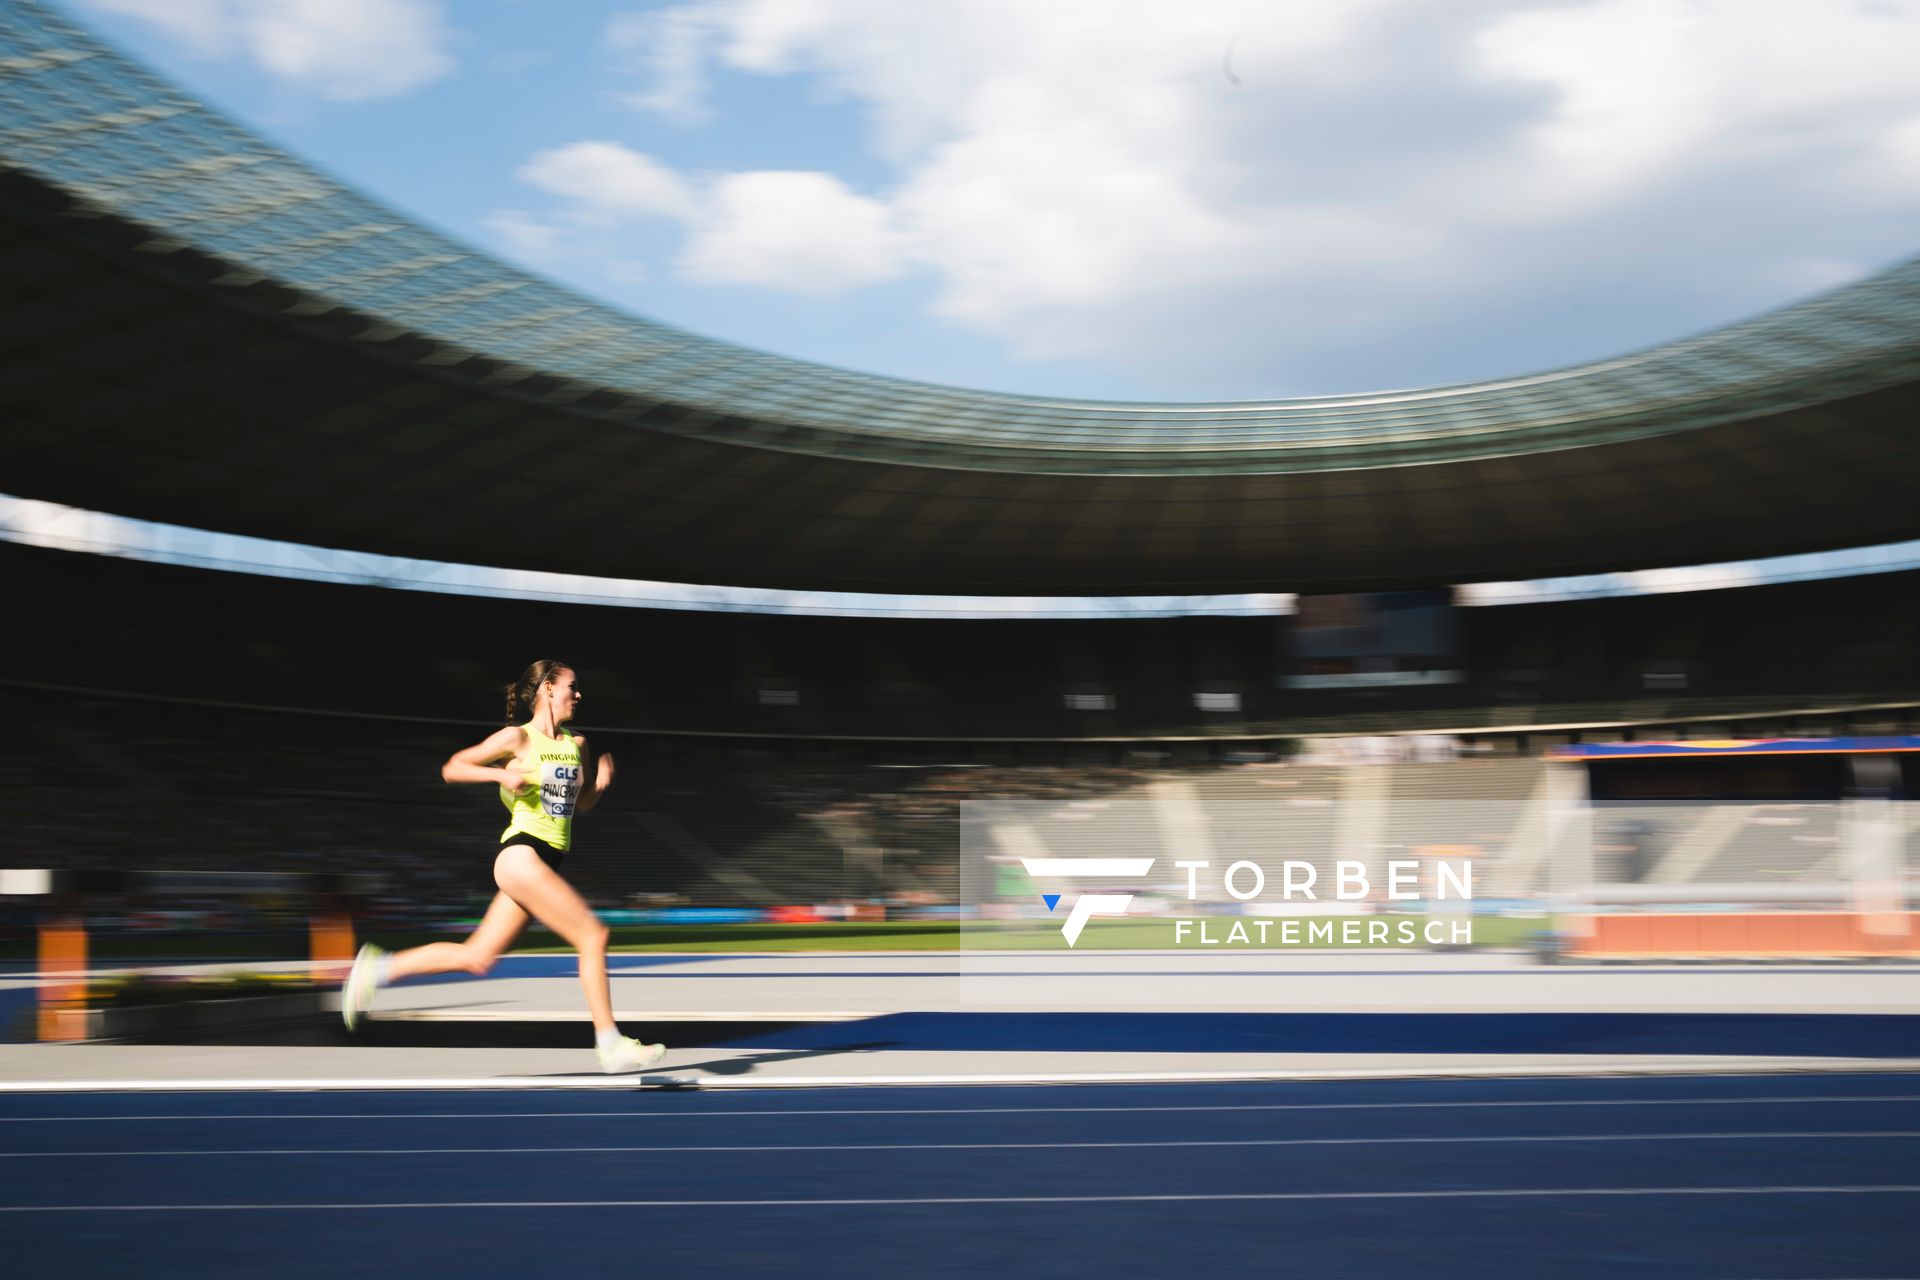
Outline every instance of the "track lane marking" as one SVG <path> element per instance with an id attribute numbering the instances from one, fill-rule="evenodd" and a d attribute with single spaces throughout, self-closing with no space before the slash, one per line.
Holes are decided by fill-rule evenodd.
<path id="1" fill-rule="evenodd" d="M 1548 1189 L 1532 1188 L 1403 1190 L 1393 1191 L 1169 1193 L 1101 1195 L 963 1197 L 571 1200 L 567 1201 L 451 1201 L 244 1203 L 66 1204 L 34 1206 L 0 1205 L 0 1214 L 160 1212 L 266 1212 L 463 1209 L 720 1208 L 776 1207 L 780 1208 L 1191 1202 L 1394 1200 L 1506 1198 L 1768 1195 L 1920 1194 L 1920 1184 L 1867 1184 L 1849 1186 L 1803 1185 L 1618 1187 Z"/>
<path id="2" fill-rule="evenodd" d="M 1254 1139 L 1098 1141 L 994 1143 L 790 1144 L 701 1146 L 679 1145 L 614 1145 L 515 1147 L 198 1149 L 0 1152 L 0 1159 L 245 1156 L 390 1156 L 397 1155 L 647 1153 L 651 1154 L 726 1153 L 944 1151 L 1209 1148 L 1479 1144 L 1504 1143 L 1730 1141 L 1814 1139 L 1884 1140 L 1920 1138 L 1919 1131 L 1800 1131 L 1523 1135 L 1464 1135 Z"/>
<path id="3" fill-rule="evenodd" d="M 1884 1102 L 1920 1102 L 1920 1094 L 1828 1096 L 1824 1095 L 1715 1098 L 1457 1100 L 1416 1102 L 1233 1104 L 1163 1104 L 1144 1106 L 1068 1106 L 1064 1107 L 771 1109 L 716 1109 L 667 1112 L 632 1111 L 525 1111 L 353 1113 L 165 1113 L 118 1115 L 0 1116 L 0 1123 L 37 1123 L 294 1120 L 362 1120 L 560 1118 L 619 1118 L 653 1120 L 688 1118 L 728 1118 L 958 1115 L 1188 1113 L 1456 1109 L 1514 1107 L 1862 1104 Z"/>
<path id="4" fill-rule="evenodd" d="M 1452 1065 L 1443 1067 L 1331 1068 L 1299 1067 L 1120 1072 L 1112 1071 L 835 1075 L 674 1074 L 676 1067 L 636 1079 L 581 1073 L 523 1076 L 371 1078 L 367 1077 L 0 1080 L 0 1095 L 127 1092 L 176 1093 L 326 1091 L 361 1092 L 610 1091 L 816 1091 L 822 1089 L 987 1086 L 1049 1087 L 1075 1085 L 1158 1084 L 1192 1086 L 1234 1083 L 1300 1084 L 1481 1079 L 1706 1078 L 1767 1077 L 1810 1072 L 1909 1076 L 1920 1070 L 1920 1059 L 1912 1058 L 1721 1058 L 1618 1062 L 1607 1058 L 1570 1066 L 1551 1064 Z M 752 1063 L 755 1054 L 743 1052 L 735 1061 Z"/>

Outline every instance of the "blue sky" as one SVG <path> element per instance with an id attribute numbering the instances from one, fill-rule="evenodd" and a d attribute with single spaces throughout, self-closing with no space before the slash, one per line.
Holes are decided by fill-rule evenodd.
<path id="1" fill-rule="evenodd" d="M 1920 245 L 1920 4 L 1896 0 L 1296 0 L 1284 6 L 1232 0 L 898 3 L 893 0 L 718 0 L 666 5 L 467 0 L 67 0 L 68 11 L 130 52 L 319 166 L 464 240 L 638 313 L 751 346 L 898 376 L 1044 394 L 1177 400 L 1307 394 L 1478 379 L 1601 358 L 1728 322 L 1889 264 Z"/>

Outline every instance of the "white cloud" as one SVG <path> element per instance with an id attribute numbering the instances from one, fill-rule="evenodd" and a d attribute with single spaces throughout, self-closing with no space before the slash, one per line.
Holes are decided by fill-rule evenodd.
<path id="1" fill-rule="evenodd" d="M 920 269 L 935 282 L 934 313 L 994 335 L 1027 358 L 1082 357 L 1157 374 L 1171 392 L 1207 394 L 1221 377 L 1278 391 L 1335 390 L 1501 373 L 1606 354 L 1727 320 L 1911 251 L 1920 175 L 1920 0 L 1483 0 L 1443 7 L 1412 0 L 1181 0 L 973 0 L 930 6 L 883 0 L 712 0 L 615 21 L 608 38 L 651 50 L 654 82 L 635 102 L 688 119 L 703 110 L 709 69 L 798 77 L 858 107 L 893 177 L 884 190 L 856 194 L 826 174 L 739 174 L 707 180 L 681 265 L 694 278 L 792 288 L 846 288 Z"/>
<path id="2" fill-rule="evenodd" d="M 1540 198 L 1551 188 L 1556 204 L 1585 198 L 1626 199 L 1690 164 L 1747 161 L 1815 162 L 1868 148 L 1898 128 L 1902 112 L 1920 109 L 1920 7 L 1910 3 L 1807 3 L 1803 0 L 1601 0 L 1590 4 L 1509 15 L 1486 28 L 1477 42 L 1482 65 L 1490 75 L 1550 86 L 1554 108 L 1526 133 L 1530 194 Z"/>
<path id="3" fill-rule="evenodd" d="M 829 294 L 898 277 L 904 269 L 901 238 L 893 229 L 887 205 L 854 193 L 831 174 L 765 171 L 732 175 L 717 182 L 709 196 L 709 204 L 681 258 L 679 268 L 687 278 L 708 283 L 749 284 L 808 294 Z"/>
<path id="4" fill-rule="evenodd" d="M 225 59 L 242 53 L 273 74 L 335 101 L 356 101 L 405 93 L 448 74 L 455 64 L 445 48 L 450 36 L 439 0 L 88 0 L 95 8 L 128 14 L 156 24 L 204 57 Z"/>
<path id="5" fill-rule="evenodd" d="M 310 85 L 329 98 L 348 101 L 400 94 L 443 76 L 454 66 L 444 49 L 447 33 L 440 7 L 431 0 L 268 0 L 248 7 L 247 39 L 256 57 L 268 69 L 288 79 Z"/>
<path id="6" fill-rule="evenodd" d="M 1877 153 L 1867 158 L 1864 167 L 1869 175 L 1883 179 L 1893 196 L 1909 200 L 1920 199 L 1920 110 L 1890 128 L 1882 136 Z"/>
<path id="7" fill-rule="evenodd" d="M 643 91 L 619 95 L 624 104 L 686 122 L 704 119 L 706 114 L 702 101 L 706 90 L 705 66 L 718 26 L 702 9 L 673 9 L 612 15 L 606 26 L 604 40 L 608 47 L 638 68 L 651 81 Z"/>
<path id="8" fill-rule="evenodd" d="M 487 222 L 515 255 L 535 259 L 554 256 L 571 243 L 556 221 L 613 235 L 635 219 L 670 218 L 686 224 L 689 235 L 676 265 L 682 277 L 706 283 L 751 285 L 818 296 L 892 279 L 906 270 L 906 243 L 887 204 L 855 193 L 833 175 L 811 172 L 762 171 L 725 175 L 700 188 L 651 157 L 614 142 L 584 141 L 541 152 L 517 170 L 518 178 L 561 199 L 549 220 L 516 210 L 497 211 Z M 636 283 L 647 276 L 643 262 L 626 256 L 613 276 L 623 283 Z"/>
<path id="9" fill-rule="evenodd" d="M 696 204 L 691 190 L 681 176 L 651 157 L 614 142 L 582 141 L 539 153 L 517 171 L 518 178 L 568 201 L 570 213 L 577 219 L 602 225 L 628 218 L 656 216 L 691 218 Z"/>
<path id="10" fill-rule="evenodd" d="M 562 228 L 541 221 L 525 211 L 515 210 L 499 210 L 484 218 L 484 225 L 496 235 L 509 255 L 524 259 L 537 260 L 553 257 L 563 251 L 565 234 Z"/>

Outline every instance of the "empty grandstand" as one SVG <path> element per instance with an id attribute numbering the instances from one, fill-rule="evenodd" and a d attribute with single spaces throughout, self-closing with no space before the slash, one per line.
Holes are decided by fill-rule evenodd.
<path id="1" fill-rule="evenodd" d="M 1186 405 L 1051 401 L 900 382 L 754 353 L 614 312 L 452 242 L 315 171 L 32 0 L 0 2 L 0 328 L 9 354 L 0 412 L 35 460 L 0 485 L 16 496 L 349 552 L 727 586 L 981 594 L 1396 591 L 1863 546 L 1920 534 L 1920 262 L 1720 331 L 1629 356 L 1494 383 L 1273 402 Z M 629 770 L 579 872 L 597 900 L 741 904 L 872 898 L 928 903 L 958 896 L 958 804 L 983 797 L 1058 803 L 1067 845 L 1110 815 L 1249 805 L 1320 865 L 1469 846 L 1498 894 L 1548 894 L 1546 747 L 1612 739 L 1913 731 L 1920 708 L 1920 572 L 1700 592 L 1450 609 L 1443 667 L 1298 671 L 1297 618 L 1277 616 L 975 620 L 615 609 L 278 580 L 0 543 L 0 565 L 24 623 L 0 631 L 0 696 L 16 719 L 51 722 L 45 784 L 7 794 L 10 861 L 363 867 L 391 875 L 395 901 L 443 900 L 466 873 L 478 805 L 438 788 L 432 768 L 496 715 L 493 689 L 528 660 L 521 635 L 553 636 L 590 691 L 581 721 Z M 1621 817 L 1613 863 L 1664 881 L 1818 877 L 1833 850 L 1831 824 L 1816 806 L 1761 805 L 1688 824 Z M 1267 858 L 1272 826 L 1221 826 L 1222 849 Z M 526 440 L 565 439 L 530 462 Z M 550 537 L 521 536 L 536 510 Z"/>

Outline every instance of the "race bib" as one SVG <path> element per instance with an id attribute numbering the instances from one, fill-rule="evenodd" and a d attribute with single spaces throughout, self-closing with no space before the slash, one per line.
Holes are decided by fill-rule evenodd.
<path id="1" fill-rule="evenodd" d="M 547 816 L 555 818 L 570 818 L 574 816 L 575 802 L 580 788 L 582 764 L 574 763 L 549 763 L 542 764 L 540 785 L 542 810 Z"/>

